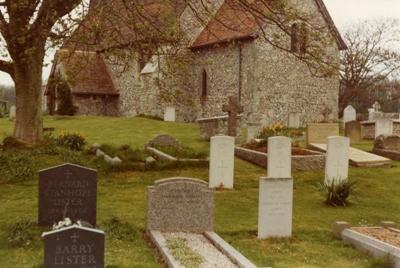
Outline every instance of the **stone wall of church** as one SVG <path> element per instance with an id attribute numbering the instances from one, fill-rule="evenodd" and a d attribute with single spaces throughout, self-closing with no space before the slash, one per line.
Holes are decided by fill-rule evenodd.
<path id="1" fill-rule="evenodd" d="M 107 116 L 119 116 L 119 103 L 118 96 L 114 96 L 92 95 L 73 95 L 73 103 L 78 109 L 76 114 L 79 115 Z"/>

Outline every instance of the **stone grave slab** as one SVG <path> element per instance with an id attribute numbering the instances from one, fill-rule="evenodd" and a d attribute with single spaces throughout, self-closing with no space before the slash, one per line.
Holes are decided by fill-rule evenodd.
<path id="1" fill-rule="evenodd" d="M 354 144 L 355 143 L 360 143 L 362 138 L 361 127 L 361 123 L 357 121 L 350 121 L 345 123 L 345 136 L 350 138 L 350 143 Z"/>
<path id="2" fill-rule="evenodd" d="M 38 222 L 40 226 L 49 226 L 68 217 L 74 222 L 81 220 L 89 222 L 91 225 L 96 226 L 97 188 L 97 172 L 95 170 L 72 164 L 66 164 L 55 167 L 39 171 L 39 203 Z"/>
<path id="3" fill-rule="evenodd" d="M 104 232 L 100 230 L 76 225 L 74 225 L 61 229 L 43 233 L 42 237 L 44 241 L 44 268 L 104 268 L 104 255 L 105 239 Z"/>
<path id="4" fill-rule="evenodd" d="M 175 122 L 176 120 L 176 114 L 175 107 L 166 107 L 164 113 L 164 121 L 169 122 Z"/>
<path id="5" fill-rule="evenodd" d="M 188 247 L 203 259 L 202 267 L 242 267 L 255 268 L 256 266 L 226 242 L 213 231 L 214 199 L 213 189 L 209 189 L 207 183 L 198 179 L 186 178 L 170 178 L 161 180 L 155 182 L 154 186 L 148 187 L 147 230 L 151 240 L 159 251 L 166 265 L 173 268 L 181 268 L 183 266 L 168 246 L 168 240 L 176 238 L 180 239 Z M 218 264 L 223 264 L 223 266 L 214 266 Z"/>
<path id="6" fill-rule="evenodd" d="M 357 167 L 378 167 L 385 166 L 391 163 L 391 160 L 385 157 L 380 156 L 360 150 L 350 146 L 349 150 L 349 154 L 350 164 Z M 323 152 L 326 152 L 327 146 L 326 144 L 310 144 L 309 147 L 316 150 Z"/>
<path id="7" fill-rule="evenodd" d="M 328 137 L 333 136 L 339 136 L 339 124 L 337 123 L 309 123 L 311 124 L 307 124 L 306 137 L 307 144 L 316 143 L 327 143 L 327 141 Z"/>
<path id="8" fill-rule="evenodd" d="M 210 157 L 209 180 L 209 187 L 214 188 L 223 186 L 224 188 L 231 189 L 234 187 L 234 158 L 235 138 L 230 136 L 224 136 L 215 136 L 211 138 L 210 147 Z"/>

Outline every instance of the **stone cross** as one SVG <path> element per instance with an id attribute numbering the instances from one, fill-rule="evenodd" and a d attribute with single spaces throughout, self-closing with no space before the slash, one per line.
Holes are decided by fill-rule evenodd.
<path id="1" fill-rule="evenodd" d="M 381 104 L 380 106 L 379 102 L 376 101 L 373 105 L 374 106 L 372 106 L 375 111 L 375 112 L 379 112 L 381 108 Z"/>
<path id="2" fill-rule="evenodd" d="M 240 106 L 240 104 L 238 100 L 235 96 L 231 96 L 230 98 L 229 96 L 229 102 L 228 104 L 223 106 L 223 110 L 224 112 L 228 112 L 229 117 L 228 120 L 228 135 L 231 136 L 236 137 L 237 121 L 237 116 L 238 114 L 243 112 L 243 106 Z"/>

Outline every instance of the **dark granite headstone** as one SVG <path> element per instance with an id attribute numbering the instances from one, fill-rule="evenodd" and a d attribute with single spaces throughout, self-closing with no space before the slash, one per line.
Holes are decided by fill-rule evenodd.
<path id="1" fill-rule="evenodd" d="M 67 217 L 74 222 L 78 220 L 86 221 L 96 227 L 96 208 L 97 186 L 97 174 L 96 170 L 91 169 L 71 164 L 65 164 L 60 166 L 43 170 L 39 172 L 39 205 L 38 222 L 40 226 L 46 226 L 51 225 Z"/>
<path id="2" fill-rule="evenodd" d="M 45 248 L 44 253 L 44 268 L 104 268 L 104 245 L 105 243 L 104 232 L 100 230 L 73 225 L 62 229 L 49 232 L 43 234 Z"/>
<path id="3" fill-rule="evenodd" d="M 152 230 L 167 232 L 181 231 L 186 232 L 196 232 L 200 233 L 213 230 L 213 191 L 208 188 L 208 184 L 201 180 L 186 178 L 171 178 L 162 180 L 156 181 L 154 186 L 148 187 L 147 229 Z"/>

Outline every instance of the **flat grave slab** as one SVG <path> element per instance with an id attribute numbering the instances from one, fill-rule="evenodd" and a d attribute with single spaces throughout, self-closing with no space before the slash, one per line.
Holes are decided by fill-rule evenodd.
<path id="1" fill-rule="evenodd" d="M 349 154 L 350 164 L 357 167 L 379 167 L 391 164 L 391 160 L 387 158 L 370 153 L 351 147 L 349 149 Z M 311 143 L 313 144 L 309 144 L 310 149 L 318 150 L 326 153 L 327 145 L 325 144 Z"/>

